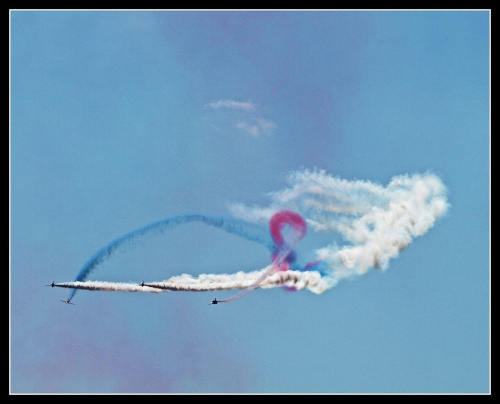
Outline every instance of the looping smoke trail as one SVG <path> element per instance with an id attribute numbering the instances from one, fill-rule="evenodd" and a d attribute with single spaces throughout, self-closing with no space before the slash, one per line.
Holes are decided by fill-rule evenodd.
<path id="1" fill-rule="evenodd" d="M 446 196 L 446 187 L 436 175 L 430 173 L 398 176 L 393 178 L 386 187 L 366 181 L 349 181 L 330 176 L 321 170 L 306 170 L 293 173 L 288 179 L 290 188 L 270 194 L 272 201 L 270 206 L 249 208 L 241 204 L 230 206 L 233 215 L 251 222 L 269 221 L 269 233 L 265 227 L 236 219 L 218 218 L 195 214 L 168 218 L 133 231 L 113 241 L 91 257 L 77 275 L 75 282 L 53 285 L 72 289 L 68 301 L 72 298 L 77 289 L 96 290 L 146 291 L 151 292 L 179 290 L 200 291 L 242 289 L 239 293 L 221 301 L 232 301 L 260 287 L 285 286 L 296 290 L 306 288 L 316 293 L 321 293 L 334 286 L 342 279 L 364 274 L 371 268 L 386 270 L 390 259 L 394 258 L 412 242 L 413 238 L 425 234 L 449 208 Z M 240 273 L 229 275 L 201 275 L 197 278 L 184 275 L 160 282 L 141 285 L 94 282 L 84 282 L 92 271 L 121 247 L 148 234 L 162 233 L 181 224 L 195 221 L 217 227 L 251 241 L 259 242 L 271 251 L 272 263 L 265 269 L 248 274 Z M 326 233 L 337 232 L 347 242 L 340 247 L 335 243 L 316 249 L 316 260 L 301 267 L 296 263 L 295 245 L 306 235 L 306 222 L 313 231 Z"/>
<path id="2" fill-rule="evenodd" d="M 194 222 L 199 222 L 211 226 L 219 228 L 229 233 L 234 234 L 250 241 L 258 242 L 272 251 L 274 248 L 274 244 L 270 238 L 265 227 L 259 226 L 252 223 L 248 223 L 237 219 L 207 216 L 199 214 L 184 215 L 171 217 L 152 223 L 128 233 L 114 240 L 95 253 L 84 265 L 78 273 L 74 282 L 80 282 L 85 281 L 92 272 L 101 264 L 112 256 L 115 252 L 128 245 L 140 238 L 157 233 L 162 233 L 183 224 Z M 68 296 L 68 301 L 71 301 L 75 294 L 77 289 L 73 289 Z"/>

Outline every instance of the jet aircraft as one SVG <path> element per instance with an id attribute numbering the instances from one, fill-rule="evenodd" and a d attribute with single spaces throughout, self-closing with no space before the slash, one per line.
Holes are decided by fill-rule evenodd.
<path id="1" fill-rule="evenodd" d="M 138 284 L 142 287 L 146 286 L 147 287 L 159 289 L 165 289 L 159 286 L 148 284 L 143 281 L 141 284 Z"/>

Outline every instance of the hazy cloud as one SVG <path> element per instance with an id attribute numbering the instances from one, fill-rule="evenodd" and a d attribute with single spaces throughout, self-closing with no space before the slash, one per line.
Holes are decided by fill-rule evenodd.
<path id="1" fill-rule="evenodd" d="M 246 111 L 251 111 L 255 110 L 255 106 L 252 102 L 248 101 L 246 102 L 242 102 L 231 100 L 220 100 L 218 101 L 209 103 L 205 105 L 205 108 L 209 108 L 216 109 L 223 108 L 238 109 Z"/>
<path id="2" fill-rule="evenodd" d="M 232 100 L 220 100 L 205 104 L 204 108 L 214 110 L 210 117 L 213 123 L 214 128 L 222 132 L 233 132 L 235 128 L 238 132 L 242 132 L 250 135 L 256 137 L 267 134 L 272 134 L 273 130 L 278 126 L 275 123 L 263 117 L 256 104 L 250 101 L 243 102 Z"/>
<path id="3" fill-rule="evenodd" d="M 237 128 L 245 131 L 251 135 L 256 136 L 267 133 L 271 133 L 276 126 L 276 124 L 261 117 L 258 117 L 255 121 L 251 123 L 245 122 L 238 122 L 236 125 Z"/>

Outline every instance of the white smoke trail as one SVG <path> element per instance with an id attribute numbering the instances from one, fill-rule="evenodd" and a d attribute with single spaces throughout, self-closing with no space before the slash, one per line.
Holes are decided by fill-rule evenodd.
<path id="1" fill-rule="evenodd" d="M 158 293 L 162 292 L 162 290 L 144 285 L 133 283 L 112 282 L 98 281 L 75 281 L 73 282 L 69 282 L 57 283 L 53 285 L 57 287 L 73 289 L 79 289 L 91 291 L 111 291 L 134 292 L 145 292 Z"/>
<path id="2" fill-rule="evenodd" d="M 224 291 L 238 289 L 246 289 L 254 285 L 257 280 L 271 268 L 271 265 L 260 271 L 246 272 L 240 272 L 233 274 L 202 274 L 197 277 L 193 277 L 187 274 L 176 276 L 161 282 L 149 282 L 142 287 L 141 284 L 133 283 L 106 282 L 94 281 L 57 283 L 53 286 L 59 287 L 95 291 L 149 292 L 156 293 L 167 291 Z M 298 290 L 307 289 L 314 293 L 318 294 L 322 293 L 328 288 L 328 284 L 317 271 L 291 271 L 276 272 L 272 273 L 253 288 L 272 288 L 282 286 L 294 287 Z"/>
<path id="3" fill-rule="evenodd" d="M 386 269 L 390 259 L 395 257 L 410 244 L 414 237 L 423 235 L 432 227 L 437 219 L 445 214 L 449 206 L 446 197 L 446 188 L 438 177 L 432 173 L 398 176 L 393 178 L 386 187 L 367 181 L 349 181 L 328 175 L 322 170 L 307 170 L 292 173 L 287 180 L 291 186 L 287 189 L 270 194 L 272 201 L 271 206 L 250 208 L 240 204 L 230 206 L 233 215 L 251 221 L 267 220 L 279 210 L 287 209 L 296 211 L 303 216 L 311 229 L 320 232 L 339 232 L 348 244 L 341 247 L 333 244 L 316 250 L 316 256 L 327 264 L 325 269 L 330 287 L 336 285 L 341 279 L 366 273 L 369 268 Z"/>

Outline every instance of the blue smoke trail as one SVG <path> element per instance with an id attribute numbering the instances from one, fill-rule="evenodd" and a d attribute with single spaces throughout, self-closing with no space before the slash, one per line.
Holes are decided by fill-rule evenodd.
<path id="1" fill-rule="evenodd" d="M 238 236 L 250 241 L 256 242 L 264 246 L 273 252 L 276 247 L 266 227 L 261 226 L 238 219 L 219 217 L 214 217 L 197 214 L 189 214 L 171 217 L 152 223 L 138 229 L 132 231 L 114 240 L 96 252 L 84 265 L 78 273 L 74 281 L 85 281 L 92 272 L 101 264 L 112 256 L 117 250 L 133 241 L 150 234 L 165 232 L 185 223 L 198 222 L 221 229 L 227 232 Z M 78 289 L 72 289 L 68 297 L 68 301 L 71 301 Z"/>

